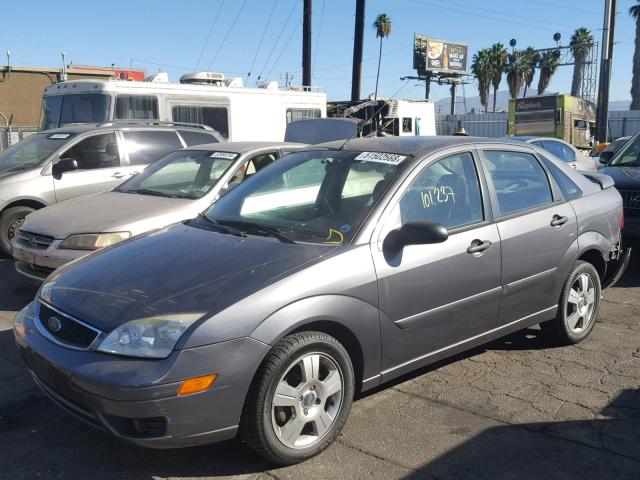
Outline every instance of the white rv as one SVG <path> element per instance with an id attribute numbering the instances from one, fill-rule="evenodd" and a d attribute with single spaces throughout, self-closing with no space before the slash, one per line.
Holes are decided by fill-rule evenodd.
<path id="1" fill-rule="evenodd" d="M 254 88 L 243 87 L 242 78 L 225 78 L 223 74 L 208 72 L 198 72 L 182 76 L 179 84 L 169 83 L 166 74 L 157 74 L 148 78 L 143 82 L 112 80 L 76 80 L 57 83 L 45 88 L 43 95 L 42 130 L 56 128 L 71 123 L 94 123 L 123 120 L 152 120 L 185 122 L 209 125 L 230 141 L 283 141 L 287 124 L 294 120 L 326 117 L 326 94 L 316 88 L 296 87 L 278 88 L 277 82 L 269 82 Z"/>

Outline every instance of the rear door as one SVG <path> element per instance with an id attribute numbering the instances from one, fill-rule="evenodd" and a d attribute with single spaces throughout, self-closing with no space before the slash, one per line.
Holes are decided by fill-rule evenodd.
<path id="1" fill-rule="evenodd" d="M 486 185 L 479 173 L 476 151 L 472 149 L 457 149 L 437 156 L 412 173 L 390 204 L 383 217 L 384 221 L 374 234 L 375 241 L 371 245 L 378 282 L 383 344 L 383 370 L 394 371 L 406 362 L 415 366 L 432 353 L 494 328 L 499 314 L 501 247 L 497 227 L 492 223 Z M 383 241 L 390 231 L 408 222 L 423 220 L 435 221 L 447 227 L 450 237 L 441 244 L 407 246 L 391 257 L 382 250 Z"/>
<path id="2" fill-rule="evenodd" d="M 108 132 L 95 134 L 84 137 L 60 154 L 59 159 L 69 158 L 76 159 L 79 169 L 63 173 L 61 177 L 53 179 L 56 201 L 60 202 L 68 199 L 112 189 L 122 182 L 125 177 L 124 171 L 127 167 L 123 163 L 116 132 Z"/>
<path id="3" fill-rule="evenodd" d="M 531 150 L 514 147 L 495 148 L 488 147 L 481 149 L 487 178 L 491 186 L 493 209 L 497 216 L 496 220 L 501 242 L 502 266 L 502 299 L 499 325 L 504 325 L 529 317 L 539 317 L 546 320 L 559 301 L 560 288 L 577 254 L 577 219 L 572 207 L 565 201 L 559 188 L 543 164 Z"/>
<path id="4" fill-rule="evenodd" d="M 121 132 L 124 140 L 125 152 L 127 156 L 130 167 L 126 169 L 127 175 L 141 170 L 147 165 L 159 160 L 168 154 L 181 149 L 185 146 L 174 130 L 169 130 L 154 129 L 140 130 L 128 129 Z"/>

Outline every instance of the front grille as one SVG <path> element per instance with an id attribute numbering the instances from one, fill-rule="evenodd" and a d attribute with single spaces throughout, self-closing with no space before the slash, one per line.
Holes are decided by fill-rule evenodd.
<path id="1" fill-rule="evenodd" d="M 51 236 L 43 235 L 31 232 L 20 230 L 18 234 L 18 242 L 23 245 L 30 248 L 41 249 L 47 249 L 55 239 Z"/>
<path id="2" fill-rule="evenodd" d="M 99 331 L 93 329 L 64 314 L 57 311 L 40 302 L 38 318 L 41 326 L 47 333 L 57 341 L 62 344 L 75 348 L 85 349 L 89 347 L 99 334 Z"/>
<path id="3" fill-rule="evenodd" d="M 640 190 L 619 190 L 620 195 L 622 196 L 624 209 L 626 214 L 630 216 L 640 216 Z"/>

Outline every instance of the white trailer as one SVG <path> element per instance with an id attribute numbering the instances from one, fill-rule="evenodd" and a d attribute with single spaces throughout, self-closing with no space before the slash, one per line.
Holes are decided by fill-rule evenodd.
<path id="1" fill-rule="evenodd" d="M 76 80 L 57 83 L 45 88 L 43 95 L 42 129 L 54 128 L 71 123 L 94 123 L 123 120 L 152 120 L 186 122 L 209 125 L 230 141 L 283 141 L 287 124 L 294 120 L 326 117 L 326 94 L 317 88 L 307 87 L 296 87 L 278 88 L 277 82 L 269 82 L 254 88 L 244 87 L 241 78 L 226 78 L 220 73 L 198 72 L 183 76 L 179 84 L 169 83 L 166 74 L 154 75 L 143 82 L 112 80 Z"/>

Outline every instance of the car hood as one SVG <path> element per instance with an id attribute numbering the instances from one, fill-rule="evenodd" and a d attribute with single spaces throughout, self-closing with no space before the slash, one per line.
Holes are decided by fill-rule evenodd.
<path id="1" fill-rule="evenodd" d="M 318 261 L 338 247 L 319 245 L 281 243 L 277 239 L 251 236 L 243 238 L 210 230 L 203 226 L 204 220 L 195 220 L 171 226 L 121 243 L 71 263 L 52 274 L 41 290 L 42 297 L 60 310 L 105 331 L 109 331 L 130 320 L 155 316 L 185 314 L 198 317 L 212 315 L 265 287 L 280 277 L 307 264 Z"/>
<path id="2" fill-rule="evenodd" d="M 614 181 L 616 188 L 624 190 L 640 190 L 640 169 L 632 167 L 605 167 L 597 171 L 600 173 L 610 176 Z"/>
<path id="3" fill-rule="evenodd" d="M 152 228 L 162 227 L 170 223 L 189 218 L 194 201 L 190 200 L 114 192 L 103 192 L 58 203 L 32 213 L 26 218 L 22 228 L 26 231 L 51 236 L 57 239 L 63 239 L 74 233 L 96 233 L 114 231 L 131 231 L 134 236 Z M 138 224 L 145 221 L 150 222 L 149 228 L 142 228 Z M 154 219 L 158 219 L 158 223 L 154 223 Z"/>

